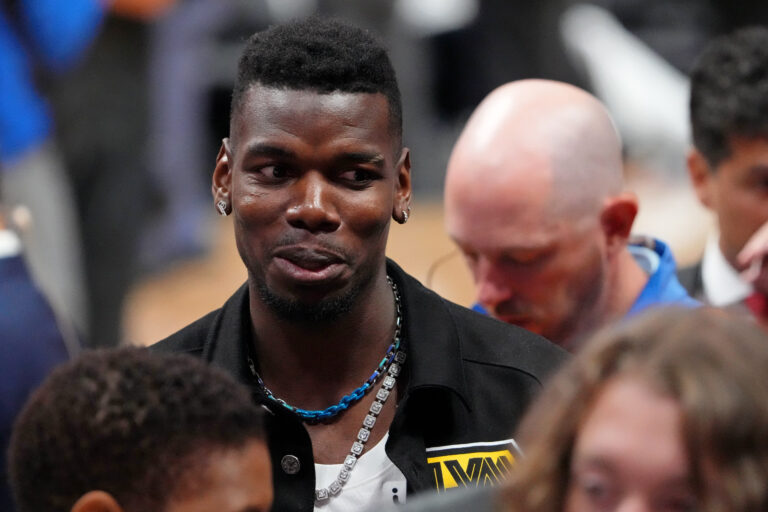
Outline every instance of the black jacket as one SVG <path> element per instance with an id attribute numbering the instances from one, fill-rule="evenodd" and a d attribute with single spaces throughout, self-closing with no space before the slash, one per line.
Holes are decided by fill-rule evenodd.
<path id="1" fill-rule="evenodd" d="M 479 314 L 445 300 L 423 286 L 392 262 L 387 261 L 387 271 L 399 288 L 403 307 L 403 343 L 409 356 L 404 368 L 405 388 L 389 431 L 386 453 L 407 479 L 409 494 L 442 486 L 452 487 L 450 475 L 461 486 L 492 481 L 504 468 L 498 458 L 487 460 L 499 464 L 481 465 L 482 457 L 497 449 L 494 444 L 509 439 L 531 398 L 540 390 L 543 381 L 567 356 L 565 352 L 539 336 Z M 252 387 L 256 400 L 265 405 L 274 413 L 267 418 L 268 442 L 272 459 L 275 494 L 274 510 L 284 512 L 313 510 L 315 480 L 312 448 L 310 438 L 301 420 L 281 407 L 272 406 L 254 382 L 246 362 L 246 347 L 251 341 L 248 289 L 244 284 L 223 306 L 155 345 L 155 350 L 191 353 L 224 368 L 240 381 Z M 281 469 L 281 459 L 288 454 L 298 457 L 301 464 L 298 473 L 288 475 Z M 445 467 L 445 459 L 452 456 L 458 461 Z"/>

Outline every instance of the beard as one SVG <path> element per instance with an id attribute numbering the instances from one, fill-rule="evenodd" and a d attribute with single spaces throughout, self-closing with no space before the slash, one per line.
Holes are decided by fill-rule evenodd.
<path id="1" fill-rule="evenodd" d="M 257 283 L 257 291 L 262 302 L 272 309 L 278 316 L 287 321 L 304 324 L 313 323 L 324 323 L 334 321 L 350 312 L 360 293 L 362 286 L 356 285 L 346 291 L 342 295 L 326 298 L 314 303 L 305 303 L 298 300 L 282 297 L 274 293 L 263 283 Z"/>

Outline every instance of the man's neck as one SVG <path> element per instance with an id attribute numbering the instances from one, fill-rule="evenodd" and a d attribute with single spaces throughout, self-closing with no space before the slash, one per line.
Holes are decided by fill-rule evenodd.
<path id="1" fill-rule="evenodd" d="M 322 409 L 331 405 L 363 383 L 377 366 L 393 339 L 395 320 L 395 312 L 393 292 L 383 271 L 367 288 L 361 291 L 350 311 L 332 321 L 311 323 L 286 320 L 262 302 L 251 286 L 251 317 L 254 329 L 253 339 L 262 379 L 274 394 L 292 405 L 306 409 Z"/>
<path id="2" fill-rule="evenodd" d="M 616 260 L 609 271 L 609 291 L 603 312 L 599 321 L 599 325 L 604 325 L 622 318 L 629 312 L 646 285 L 650 277 L 637 262 L 628 250 L 624 249 L 617 256 Z"/>

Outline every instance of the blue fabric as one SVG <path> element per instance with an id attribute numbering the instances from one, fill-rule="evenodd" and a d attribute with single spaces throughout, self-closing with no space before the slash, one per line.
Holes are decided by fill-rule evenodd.
<path id="1" fill-rule="evenodd" d="M 21 16 L 25 25 L 27 37 L 31 40 L 38 57 L 52 71 L 60 71 L 72 65 L 94 38 L 102 21 L 105 2 L 100 0 L 21 0 Z"/>
<path id="2" fill-rule="evenodd" d="M 32 390 L 38 386 L 54 366 L 68 359 L 68 353 L 51 308 L 34 284 L 21 257 L 0 258 L 0 447 L 2 451 L 0 473 L 0 511 L 14 511 L 7 483 L 5 461 L 13 421 Z"/>
<path id="3" fill-rule="evenodd" d="M 34 62 L 49 71 L 60 71 L 72 65 L 94 37 L 100 25 L 104 6 L 97 0 L 20 0 L 19 19 L 11 20 L 0 10 L 0 162 L 9 163 L 43 142 L 49 137 L 52 129 L 49 109 L 41 95 L 36 90 L 33 74 Z M 21 23 L 23 27 L 11 26 L 11 21 Z M 31 44 L 32 48 L 26 48 L 25 43 Z M 18 36 L 22 30 L 25 37 Z"/>
<path id="4" fill-rule="evenodd" d="M 630 317 L 652 306 L 664 304 L 669 305 L 676 305 L 686 307 L 694 307 L 701 306 L 700 302 L 690 297 L 687 292 L 677 279 L 676 270 L 676 263 L 670 248 L 663 242 L 657 239 L 648 238 L 645 242 L 630 244 L 630 247 L 643 247 L 654 251 L 659 258 L 657 269 L 652 272 L 646 285 L 636 300 L 626 316 Z M 480 313 L 488 315 L 488 311 L 479 303 L 475 303 L 471 309 Z"/>
<path id="5" fill-rule="evenodd" d="M 627 317 L 632 316 L 652 306 L 665 305 L 676 305 L 686 307 L 694 307 L 701 306 L 700 302 L 690 297 L 678 280 L 675 260 L 670 248 L 664 243 L 657 239 L 649 239 L 647 243 L 631 244 L 636 247 L 646 247 L 654 251 L 659 257 L 659 262 L 656 271 L 651 274 L 646 285 L 628 313 Z"/>

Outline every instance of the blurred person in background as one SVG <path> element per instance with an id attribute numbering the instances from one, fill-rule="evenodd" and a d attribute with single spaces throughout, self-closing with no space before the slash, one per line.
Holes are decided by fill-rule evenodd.
<path id="1" fill-rule="evenodd" d="M 565 83 L 540 80 L 524 80 L 503 85 L 491 93 L 473 113 L 452 152 L 447 171 L 445 193 L 445 229 L 464 255 L 475 280 L 477 303 L 473 309 L 536 332 L 569 349 L 576 349 L 580 338 L 600 326 L 660 304 L 696 305 L 677 281 L 675 263 L 670 249 L 659 240 L 629 236 L 638 208 L 637 197 L 623 189 L 621 140 L 603 104 L 585 91 Z"/>
<path id="2" fill-rule="evenodd" d="M 728 312 L 707 308 L 685 309 L 672 308 L 649 313 L 599 334 L 551 380 L 522 422 L 518 440 L 524 443 L 524 456 L 500 492 L 478 492 L 426 498 L 399 509 L 403 512 L 455 511 L 534 512 L 650 511 L 683 512 L 756 512 L 768 509 L 768 410 L 765 398 L 768 393 L 768 348 L 763 331 Z"/>
<path id="3" fill-rule="evenodd" d="M 77 207 L 76 212 L 83 243 L 84 279 L 87 292 L 88 321 L 84 343 L 90 347 L 113 345 L 123 341 L 122 317 L 124 297 L 139 275 L 139 239 L 146 228 L 150 210 L 157 203 L 147 167 L 147 140 L 149 111 L 148 68 L 150 55 L 149 36 L 151 23 L 173 8 L 173 0 L 117 0 L 100 2 L 106 10 L 100 33 L 78 66 L 70 71 L 48 94 L 57 123 L 56 137 L 67 172 L 72 183 Z"/>
<path id="4" fill-rule="evenodd" d="M 31 271 L 50 299 L 54 308 L 82 331 L 87 331 L 87 313 L 81 254 L 82 250 L 72 186 L 55 137 L 55 116 L 47 100 L 52 92 L 64 79 L 64 74 L 78 65 L 100 29 L 105 2 L 97 0 L 76 0 L 65 2 L 54 0 L 8 0 L 0 4 L 0 134 L 0 180 L 2 184 L 0 199 L 10 208 L 23 204 L 31 214 L 31 221 L 22 234 Z"/>
<path id="5" fill-rule="evenodd" d="M 11 482 L 19 512 L 267 512 L 272 502 L 271 473 L 262 422 L 263 413 L 251 400 L 249 393 L 224 373 L 186 355 L 152 355 L 145 349 L 128 348 L 87 352 L 78 359 L 55 370 L 29 400 L 15 425 L 9 455 Z"/>
<path id="6" fill-rule="evenodd" d="M 764 259 L 768 246 L 767 228 L 760 230 L 768 221 L 768 27 L 754 27 L 740 30 L 714 40 L 699 57 L 691 73 L 690 119 L 693 133 L 693 145 L 687 160 L 690 177 L 699 200 L 715 214 L 718 230 L 709 237 L 702 259 L 692 266 L 681 270 L 679 279 L 693 295 L 715 306 L 751 310 L 757 319 L 764 323 L 768 320 L 768 282 Z"/>
<path id="7" fill-rule="evenodd" d="M 12 424 L 32 390 L 38 386 L 54 366 L 64 361 L 77 350 L 77 343 L 72 329 L 67 327 L 64 319 L 58 319 L 44 296 L 32 279 L 22 256 L 22 244 L 12 225 L 13 212 L 0 204 L 0 510 L 13 511 L 6 470 L 6 455 L 10 440 Z"/>

